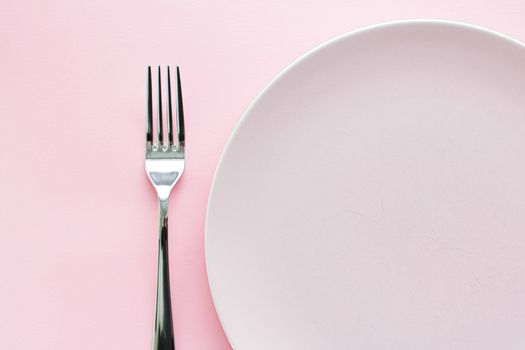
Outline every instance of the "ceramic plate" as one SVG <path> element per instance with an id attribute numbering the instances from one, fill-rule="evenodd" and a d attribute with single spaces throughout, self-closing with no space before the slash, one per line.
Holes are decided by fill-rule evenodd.
<path id="1" fill-rule="evenodd" d="M 356 349 L 362 350 L 525 349 L 525 46 L 505 36 L 470 25 L 440 21 L 405 21 L 374 26 L 341 36 L 306 54 L 283 72 L 260 94 L 239 123 L 222 157 L 212 186 L 206 225 L 206 258 L 213 299 L 226 332 L 235 350 Z"/>

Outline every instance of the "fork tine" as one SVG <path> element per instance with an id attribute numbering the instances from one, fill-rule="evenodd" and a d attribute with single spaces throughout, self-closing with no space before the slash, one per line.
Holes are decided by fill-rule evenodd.
<path id="1" fill-rule="evenodd" d="M 152 85 L 151 66 L 148 66 L 147 76 L 148 74 L 147 83 L 147 112 L 146 135 L 146 141 L 151 143 L 153 141 L 152 132 L 153 117 L 152 96 Z"/>
<path id="2" fill-rule="evenodd" d="M 174 144 L 173 141 L 173 117 L 172 108 L 171 87 L 170 68 L 171 67 L 167 66 L 167 125 L 168 141 L 168 145 L 170 146 Z"/>
<path id="3" fill-rule="evenodd" d="M 162 67 L 158 66 L 158 114 L 157 135 L 157 143 L 158 147 L 161 147 L 164 143 L 163 123 L 162 102 L 162 91 L 161 84 L 162 86 L 161 77 L 161 68 Z"/>
<path id="4" fill-rule="evenodd" d="M 176 110 L 176 114 L 177 112 L 176 118 L 178 137 L 178 145 L 179 149 L 184 149 L 185 143 L 184 117 L 183 107 L 182 94 L 180 74 L 179 68 L 177 65 L 176 70 L 176 77 L 177 93 Z"/>

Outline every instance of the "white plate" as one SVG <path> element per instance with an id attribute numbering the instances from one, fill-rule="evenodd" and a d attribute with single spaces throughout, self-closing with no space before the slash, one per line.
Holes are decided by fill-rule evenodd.
<path id="1" fill-rule="evenodd" d="M 209 204 L 206 229 L 206 258 L 213 297 L 225 330 L 236 350 L 355 349 L 362 350 L 525 349 L 525 46 L 504 36 L 474 26 L 440 21 L 404 21 L 370 27 L 339 37 L 305 55 L 276 78 L 253 103 L 233 134 L 216 173 Z"/>

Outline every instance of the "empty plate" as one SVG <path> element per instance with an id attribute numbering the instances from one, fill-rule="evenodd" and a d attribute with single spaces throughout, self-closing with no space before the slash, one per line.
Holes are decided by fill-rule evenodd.
<path id="1" fill-rule="evenodd" d="M 525 46 L 507 37 L 475 26 L 442 21 L 404 21 L 368 27 L 335 39 L 306 54 L 277 77 L 252 104 L 234 132 L 223 155 L 212 186 L 206 225 L 206 258 L 212 294 L 225 331 L 236 350 L 355 349 L 364 350 L 525 349 Z"/>

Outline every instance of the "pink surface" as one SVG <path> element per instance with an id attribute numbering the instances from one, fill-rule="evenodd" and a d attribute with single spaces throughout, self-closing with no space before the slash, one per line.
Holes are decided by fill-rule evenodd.
<path id="1" fill-rule="evenodd" d="M 210 182 L 222 148 L 231 129 L 251 100 L 275 74 L 306 50 L 334 36 L 365 25 L 388 20 L 421 17 L 452 19 L 474 23 L 525 40 L 525 5 L 519 1 L 361 1 L 154 1 L 48 1 L 4 0 L 0 10 L 0 131 L 0 173 L 3 177 L 0 186 L 0 349 L 149 349 L 151 341 L 156 267 L 156 198 L 143 170 L 144 147 L 145 69 L 146 64 L 178 64 L 182 67 L 188 135 L 188 169 L 173 195 L 170 211 L 172 288 L 177 349 L 223 350 L 229 347 L 214 310 L 207 283 L 203 251 L 204 216 Z"/>

